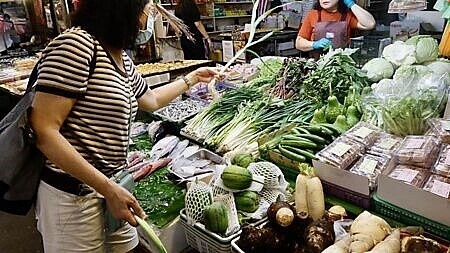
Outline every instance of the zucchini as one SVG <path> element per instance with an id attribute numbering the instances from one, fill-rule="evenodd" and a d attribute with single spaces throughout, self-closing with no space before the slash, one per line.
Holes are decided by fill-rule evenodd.
<path id="1" fill-rule="evenodd" d="M 283 140 L 279 143 L 282 145 L 287 146 L 291 146 L 300 148 L 311 149 L 316 149 L 318 145 L 308 140 Z"/>
<path id="2" fill-rule="evenodd" d="M 288 158 L 298 162 L 302 162 L 306 161 L 306 157 L 303 156 L 290 151 L 284 148 L 283 146 L 279 145 L 279 149 L 282 155 Z"/>
<path id="3" fill-rule="evenodd" d="M 293 152 L 293 153 L 301 155 L 307 158 L 308 159 L 313 160 L 317 160 L 316 155 L 315 157 L 314 153 L 306 151 L 306 150 L 299 149 L 291 146 L 281 146 L 284 148 L 289 151 Z"/>
<path id="4" fill-rule="evenodd" d="M 317 135 L 309 134 L 299 134 L 301 135 L 296 135 L 296 136 L 308 139 L 315 143 L 320 144 L 325 144 L 329 142 L 325 139 Z"/>

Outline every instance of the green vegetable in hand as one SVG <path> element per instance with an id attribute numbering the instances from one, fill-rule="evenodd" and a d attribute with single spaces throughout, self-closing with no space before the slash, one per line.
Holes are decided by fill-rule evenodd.
<path id="1" fill-rule="evenodd" d="M 139 225 L 142 227 L 149 237 L 155 244 L 159 250 L 160 253 L 167 253 L 167 251 L 162 243 L 156 234 L 147 222 L 136 215 L 134 215 L 134 217 Z"/>
<path id="2" fill-rule="evenodd" d="M 331 123 L 335 121 L 337 117 L 343 113 L 344 111 L 344 107 L 338 100 L 336 96 L 329 96 L 327 102 L 328 100 L 328 104 L 325 111 L 325 114 L 327 122 Z"/>
<path id="3" fill-rule="evenodd" d="M 345 133 L 349 128 L 347 124 L 347 120 L 346 116 L 342 115 L 339 115 L 336 119 L 336 120 L 333 124 L 333 126 L 339 130 L 341 134 Z"/>
<path id="4" fill-rule="evenodd" d="M 350 128 L 358 123 L 360 120 L 359 114 L 357 108 L 354 106 L 349 106 L 347 109 L 346 118 L 347 122 L 347 126 Z"/>
<path id="5" fill-rule="evenodd" d="M 314 113 L 313 117 L 311 121 L 311 124 L 314 124 L 327 123 L 325 115 L 325 111 L 326 107 L 322 107 L 321 109 L 316 109 Z"/>

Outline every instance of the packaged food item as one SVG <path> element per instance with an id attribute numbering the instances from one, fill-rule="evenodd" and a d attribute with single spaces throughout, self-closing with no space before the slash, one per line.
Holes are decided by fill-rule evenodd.
<path id="1" fill-rule="evenodd" d="M 435 164 L 431 170 L 432 173 L 440 175 L 445 177 L 450 178 L 450 145 L 446 144 L 442 148 L 438 158 Z"/>
<path id="2" fill-rule="evenodd" d="M 369 179 L 369 185 L 370 189 L 376 188 L 378 175 L 379 176 L 388 166 L 391 158 L 376 156 L 368 154 L 362 156 L 358 161 L 349 171 L 353 173 L 358 175 L 365 176 Z"/>
<path id="3" fill-rule="evenodd" d="M 440 138 L 443 143 L 450 144 L 450 120 L 448 120 L 440 118 L 433 118 L 428 120 L 428 123 L 432 132 L 433 133 Z"/>
<path id="4" fill-rule="evenodd" d="M 413 185 L 417 187 L 421 188 L 424 183 L 428 177 L 430 173 L 427 169 L 425 169 L 417 167 L 405 165 L 398 165 L 390 172 L 389 177 L 390 177 L 403 182 L 407 184 Z"/>
<path id="5" fill-rule="evenodd" d="M 378 138 L 379 135 L 381 131 L 382 130 L 368 123 L 364 122 L 359 122 L 353 127 L 344 134 L 344 137 L 346 137 L 355 141 L 361 144 L 366 147 L 366 149 L 373 145 Z"/>
<path id="6" fill-rule="evenodd" d="M 433 136 L 407 136 L 402 142 L 396 151 L 394 155 L 395 159 L 397 159 L 398 164 L 417 166 L 423 168 L 429 168 L 433 165 L 436 160 L 440 147 L 440 140 Z"/>
<path id="7" fill-rule="evenodd" d="M 323 150 L 316 154 L 316 156 L 319 160 L 323 162 L 337 167 L 345 170 L 363 154 L 365 150 L 365 147 L 359 143 L 344 137 L 340 137 L 337 139 Z"/>
<path id="8" fill-rule="evenodd" d="M 403 139 L 403 138 L 393 135 L 385 133 L 381 133 L 378 139 L 371 148 L 368 152 L 368 153 L 379 156 L 387 157 L 391 158 L 394 152 L 400 145 Z"/>
<path id="9" fill-rule="evenodd" d="M 450 179 L 439 175 L 432 174 L 427 181 L 424 186 L 423 189 L 445 198 L 450 199 Z"/>

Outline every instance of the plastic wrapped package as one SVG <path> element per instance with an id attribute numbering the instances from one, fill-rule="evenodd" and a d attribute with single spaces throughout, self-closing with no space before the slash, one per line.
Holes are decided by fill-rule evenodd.
<path id="1" fill-rule="evenodd" d="M 434 134 L 440 138 L 443 143 L 450 144 L 450 120 L 448 120 L 440 118 L 433 118 L 428 120 L 428 123 L 430 127 L 430 129 Z"/>
<path id="2" fill-rule="evenodd" d="M 450 178 L 450 145 L 444 145 L 442 148 L 438 158 L 435 164 L 431 170 L 432 173 L 440 175 L 445 177 Z"/>
<path id="3" fill-rule="evenodd" d="M 367 153 L 378 156 L 388 157 L 391 158 L 394 152 L 400 145 L 403 139 L 403 138 L 398 137 L 390 134 L 382 133 L 381 133 L 378 139 Z"/>
<path id="4" fill-rule="evenodd" d="M 340 137 L 337 139 L 323 150 L 316 154 L 316 156 L 319 160 L 323 162 L 337 167 L 345 170 L 351 166 L 365 151 L 365 147 L 359 143 L 344 137 Z"/>
<path id="5" fill-rule="evenodd" d="M 394 156 L 399 164 L 417 166 L 423 168 L 429 168 L 433 165 L 436 160 L 440 147 L 440 140 L 433 136 L 407 136 L 402 142 L 396 151 Z"/>
<path id="6" fill-rule="evenodd" d="M 389 166 L 390 158 L 371 155 L 367 154 L 362 156 L 358 161 L 349 171 L 353 173 L 358 175 L 365 176 L 369 179 L 369 189 L 375 189 L 377 185 L 377 179 L 380 174 Z"/>
<path id="7" fill-rule="evenodd" d="M 427 169 L 425 169 L 417 167 L 404 165 L 398 165 L 390 172 L 389 177 L 403 182 L 407 184 L 413 185 L 417 187 L 421 188 L 424 183 L 428 177 L 430 173 Z"/>
<path id="8" fill-rule="evenodd" d="M 357 124 L 345 133 L 344 136 L 359 143 L 363 145 L 366 149 L 373 145 L 374 143 L 377 139 L 381 131 L 382 130 L 368 123 L 364 122 L 360 122 Z"/>
<path id="9" fill-rule="evenodd" d="M 427 181 L 424 186 L 423 189 L 445 198 L 450 199 L 450 178 L 443 177 L 439 175 L 432 174 Z"/>

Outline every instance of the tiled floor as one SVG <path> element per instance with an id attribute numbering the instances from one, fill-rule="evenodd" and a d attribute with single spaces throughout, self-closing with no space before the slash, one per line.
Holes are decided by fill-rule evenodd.
<path id="1" fill-rule="evenodd" d="M 28 216 L 20 216 L 12 215 L 0 212 L 0 248 L 2 253 L 42 253 L 43 251 L 41 244 L 41 238 L 39 233 L 36 229 L 36 221 L 34 218 L 34 209 L 28 213 Z"/>

